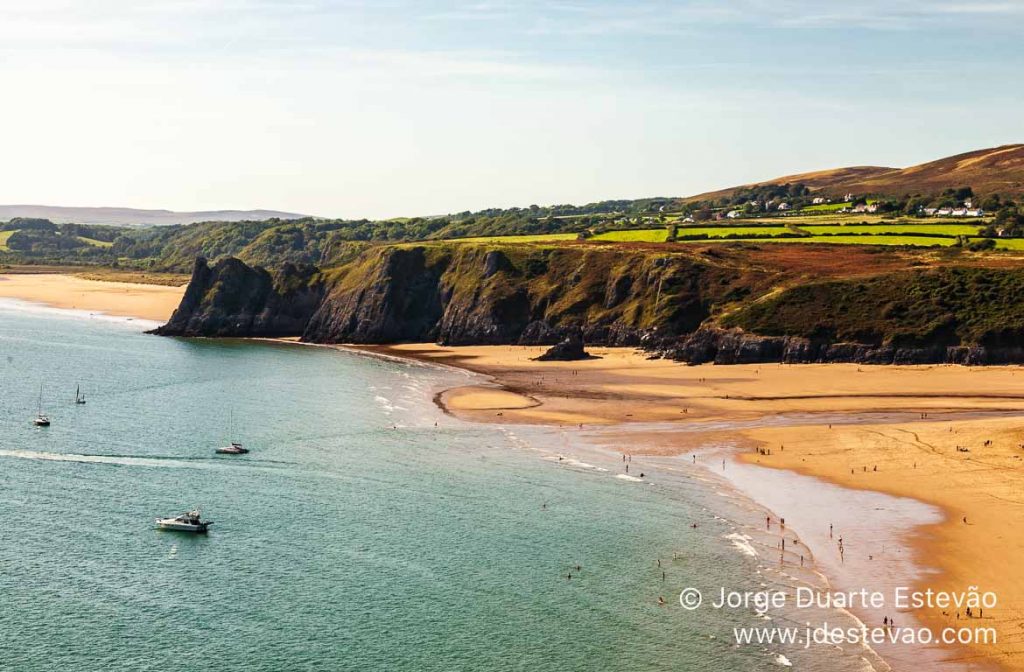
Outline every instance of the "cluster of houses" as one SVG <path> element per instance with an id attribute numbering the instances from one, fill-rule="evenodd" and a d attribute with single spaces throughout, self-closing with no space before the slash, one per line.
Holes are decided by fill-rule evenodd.
<path id="1" fill-rule="evenodd" d="M 918 214 L 931 217 L 983 217 L 987 214 L 984 209 L 973 207 L 972 199 L 966 199 L 960 206 L 954 207 L 928 208 L 919 208 Z M 745 209 L 754 211 L 749 213 L 741 209 L 733 209 L 724 213 L 720 211 L 714 215 L 714 219 L 736 219 L 751 215 L 759 210 L 765 212 L 776 211 L 785 212 L 793 209 L 792 203 L 784 202 L 775 203 L 768 201 L 762 203 L 757 201 L 749 201 L 747 205 L 754 207 Z M 861 203 L 856 205 L 839 209 L 837 213 L 854 213 L 858 214 L 884 212 L 883 206 L 877 202 Z M 820 205 L 829 204 L 833 202 L 830 198 L 818 196 L 811 200 L 812 205 Z M 855 194 L 847 193 L 841 202 L 844 206 L 854 202 L 858 199 Z M 681 221 L 689 224 L 694 221 L 693 217 L 687 217 Z"/>
<path id="2" fill-rule="evenodd" d="M 983 209 L 970 207 L 966 204 L 962 207 L 952 208 L 948 207 L 942 208 L 922 208 L 921 212 L 926 216 L 947 217 L 982 217 L 986 214 Z"/>

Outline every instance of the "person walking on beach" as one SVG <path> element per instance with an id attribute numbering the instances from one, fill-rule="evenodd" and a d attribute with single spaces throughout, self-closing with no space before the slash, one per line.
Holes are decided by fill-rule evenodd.
<path id="1" fill-rule="evenodd" d="M 830 523 L 829 530 L 829 535 L 830 539 L 833 538 L 833 524 Z"/>

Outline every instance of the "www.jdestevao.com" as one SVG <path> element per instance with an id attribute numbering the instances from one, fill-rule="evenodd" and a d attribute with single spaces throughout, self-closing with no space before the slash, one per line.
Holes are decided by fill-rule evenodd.
<path id="1" fill-rule="evenodd" d="M 805 586 L 790 590 L 738 591 L 723 588 L 710 592 L 707 601 L 700 589 L 689 587 L 680 592 L 678 603 L 687 611 L 695 611 L 701 608 L 721 610 L 733 609 L 764 615 L 773 610 L 794 609 L 834 608 L 887 613 L 887 609 L 898 611 L 934 608 L 956 622 L 950 626 L 936 629 L 896 624 L 894 617 L 885 615 L 881 625 L 859 624 L 853 627 L 806 622 L 802 625 L 788 626 L 755 625 L 733 628 L 734 642 L 740 645 L 784 645 L 797 646 L 862 644 L 873 645 L 996 644 L 998 639 L 996 628 L 984 624 L 984 611 L 996 609 L 998 602 L 995 593 L 979 591 L 975 585 L 964 591 L 953 592 L 896 588 L 890 593 L 866 590 L 839 592 L 819 591 Z"/>

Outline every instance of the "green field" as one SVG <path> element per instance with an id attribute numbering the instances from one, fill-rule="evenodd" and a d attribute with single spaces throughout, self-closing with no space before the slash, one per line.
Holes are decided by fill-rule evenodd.
<path id="1" fill-rule="evenodd" d="M 678 237 L 705 235 L 711 238 L 723 238 L 731 235 L 736 236 L 776 236 L 788 232 L 788 228 L 781 226 L 763 226 L 759 227 L 739 226 L 711 226 L 707 227 L 678 227 Z M 624 242 L 665 242 L 667 238 L 667 228 L 657 229 L 637 229 L 610 231 L 595 235 L 590 240 Z"/>
<path id="2" fill-rule="evenodd" d="M 953 236 L 962 235 L 976 236 L 981 226 L 964 224 L 935 224 L 901 223 L 899 224 L 862 225 L 837 225 L 833 224 L 821 225 L 805 225 L 801 227 L 809 232 L 820 234 L 826 233 L 831 234 L 888 233 L 909 234 L 922 233 Z"/>
<path id="3" fill-rule="evenodd" d="M 875 224 L 852 223 L 848 224 L 822 223 L 822 218 L 807 218 L 787 217 L 761 220 L 775 225 L 749 226 L 722 225 L 712 226 L 680 226 L 677 230 L 680 243 L 733 240 L 755 242 L 784 242 L 850 244 L 872 245 L 950 246 L 956 242 L 956 236 L 976 236 L 983 223 L 975 221 L 930 222 L 898 221 Z M 668 235 L 667 228 L 608 230 L 593 236 L 590 240 L 605 242 L 665 243 Z M 477 243 L 556 242 L 578 239 L 576 234 L 538 234 L 534 235 L 483 237 L 453 239 L 453 242 Z M 779 225 L 780 221 L 797 225 L 802 220 L 812 222 L 800 224 L 800 228 L 812 234 L 828 234 L 801 237 L 781 235 L 792 232 L 787 227 Z M 1024 250 L 1024 240 L 998 240 L 999 249 Z M 693 240 L 686 240 L 685 236 L 708 236 Z"/>
<path id="4" fill-rule="evenodd" d="M 516 235 L 485 237 L 456 238 L 446 239 L 446 242 L 465 243 L 487 243 L 496 242 L 500 243 L 509 242 L 515 243 L 520 242 L 539 242 L 562 241 L 576 240 L 578 236 L 576 233 L 550 233 L 550 234 Z"/>
<path id="5" fill-rule="evenodd" d="M 99 247 L 107 248 L 112 247 L 113 243 L 107 241 L 103 241 L 82 236 L 77 236 L 77 239 L 84 242 L 94 246 Z"/>
<path id="6" fill-rule="evenodd" d="M 0 251 L 8 251 L 7 242 L 8 240 L 15 231 L 0 231 Z"/>
<path id="7" fill-rule="evenodd" d="M 825 229 L 832 234 L 832 228 L 839 229 L 838 233 L 848 232 L 855 234 L 876 232 L 890 235 L 829 235 L 798 237 L 782 237 L 777 235 L 789 231 L 783 227 L 699 227 L 680 229 L 679 234 L 708 234 L 708 239 L 680 240 L 679 243 L 699 243 L 713 240 L 724 241 L 734 240 L 723 238 L 728 234 L 755 235 L 774 234 L 770 237 L 739 239 L 735 240 L 753 242 L 853 244 L 874 245 L 952 246 L 956 241 L 955 235 L 976 235 L 977 227 L 971 227 L 966 232 L 955 226 L 943 226 L 950 236 L 946 238 L 911 235 L 915 233 L 938 233 L 931 230 L 944 225 L 918 225 L 915 231 L 913 225 L 894 225 L 879 227 L 866 226 L 846 227 L 811 227 L 812 230 Z M 593 237 L 592 240 L 623 242 L 665 242 L 668 233 L 662 229 L 644 229 L 606 232 Z M 1011 249 L 1024 249 L 1024 238 L 1019 247 Z M 999 241 L 1012 244 L 1017 241 Z"/>
<path id="8" fill-rule="evenodd" d="M 837 224 L 847 222 L 851 224 L 859 224 L 863 223 L 872 224 L 887 221 L 883 215 L 875 214 L 858 214 L 854 215 L 845 213 L 839 214 L 826 213 L 799 215 L 791 215 L 742 219 L 742 223 L 759 223 L 780 225 L 784 224 L 807 225 L 816 224 Z"/>
<path id="9" fill-rule="evenodd" d="M 598 234 L 592 237 L 591 240 L 623 242 L 664 242 L 667 238 L 667 228 L 660 228 L 658 229 L 641 229 L 610 231 Z"/>
<path id="10" fill-rule="evenodd" d="M 847 202 L 842 203 L 837 203 L 823 204 L 807 206 L 801 209 L 800 212 L 819 212 L 823 213 L 836 212 L 842 209 L 851 207 L 853 203 Z"/>
<path id="11" fill-rule="evenodd" d="M 1024 251 L 1024 238 L 1012 238 L 1008 239 L 997 239 L 997 249 L 1002 249 Z"/>

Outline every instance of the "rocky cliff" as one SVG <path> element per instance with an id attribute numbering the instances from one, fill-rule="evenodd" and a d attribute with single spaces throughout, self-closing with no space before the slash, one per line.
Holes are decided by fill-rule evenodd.
<path id="1" fill-rule="evenodd" d="M 261 268 L 251 268 L 236 259 L 226 259 L 212 266 L 199 259 L 182 303 L 167 325 L 155 331 L 162 335 L 219 336 L 295 335 L 309 342 L 389 343 L 403 341 L 436 341 L 448 344 L 556 343 L 571 330 L 581 330 L 589 344 L 639 345 L 642 339 L 690 333 L 709 317 L 712 306 L 746 295 L 752 283 L 765 282 L 766 274 L 706 263 L 689 255 L 652 255 L 646 252 L 587 248 L 486 247 L 464 244 L 384 247 L 372 248 L 347 265 L 321 273 L 289 267 L 274 275 Z"/>
<path id="2" fill-rule="evenodd" d="M 302 268 L 287 264 L 274 275 L 261 268 L 252 268 L 237 259 L 228 258 L 211 267 L 204 258 L 198 258 L 195 263 L 190 281 L 181 303 L 167 323 L 152 332 L 160 335 L 228 337 L 233 336 L 260 337 L 281 337 L 301 334 L 323 298 L 323 286 L 316 269 L 309 267 Z"/>
<path id="3" fill-rule="evenodd" d="M 657 355 L 692 363 L 819 362 L 992 364 L 1024 361 L 1024 271 L 1008 268 L 949 268 L 887 271 L 874 277 L 819 281 L 804 277 L 798 283 L 776 269 L 740 262 L 713 250 L 678 253 L 616 247 L 481 245 L 467 243 L 373 247 L 339 268 L 322 271 L 288 265 L 274 273 L 228 258 L 212 266 L 198 259 L 182 304 L 158 334 L 193 336 L 300 336 L 304 341 L 322 343 L 378 343 L 435 341 L 446 344 L 555 344 L 569 334 L 582 333 L 587 344 L 640 346 Z"/>

